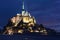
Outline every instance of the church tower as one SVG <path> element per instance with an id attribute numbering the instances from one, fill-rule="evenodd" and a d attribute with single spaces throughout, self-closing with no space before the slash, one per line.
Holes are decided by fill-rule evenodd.
<path id="1" fill-rule="evenodd" d="M 23 21 L 24 23 L 28 23 L 28 25 L 32 24 L 33 26 L 36 22 L 36 20 L 31 16 L 29 12 L 25 10 L 24 0 L 23 0 L 22 5 L 22 13 Z"/>

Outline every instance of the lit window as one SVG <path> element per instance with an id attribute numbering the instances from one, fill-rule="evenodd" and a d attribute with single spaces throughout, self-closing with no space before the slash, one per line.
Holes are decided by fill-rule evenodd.
<path id="1" fill-rule="evenodd" d="M 37 30 L 35 30 L 35 32 L 40 32 Z"/>
<path id="2" fill-rule="evenodd" d="M 44 30 L 39 31 L 42 33 L 43 31 Z"/>
<path id="3" fill-rule="evenodd" d="M 18 30 L 18 33 L 23 33 L 23 30 Z"/>
<path id="4" fill-rule="evenodd" d="M 33 32 L 33 30 L 29 31 L 32 32 Z"/>

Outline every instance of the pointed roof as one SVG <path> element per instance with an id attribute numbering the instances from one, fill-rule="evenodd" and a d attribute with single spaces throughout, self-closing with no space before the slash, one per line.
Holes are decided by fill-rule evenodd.
<path id="1" fill-rule="evenodd" d="M 23 1 L 22 9 L 24 9 L 24 0 Z"/>

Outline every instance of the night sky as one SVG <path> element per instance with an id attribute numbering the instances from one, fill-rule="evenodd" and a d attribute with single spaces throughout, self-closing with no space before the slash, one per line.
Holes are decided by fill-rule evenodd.
<path id="1" fill-rule="evenodd" d="M 24 0 L 25 4 L 25 10 L 26 10 L 31 13 L 31 15 L 35 17 L 37 21 L 38 24 L 42 24 L 46 27 L 49 28 L 57 30 L 55 31 L 60 31 L 60 0 Z M 21 13 L 22 9 L 22 0 L 0 0 L 0 28 L 4 28 L 2 27 L 5 26 L 7 23 L 9 18 L 11 18 L 11 17 L 16 15 L 17 13 Z"/>

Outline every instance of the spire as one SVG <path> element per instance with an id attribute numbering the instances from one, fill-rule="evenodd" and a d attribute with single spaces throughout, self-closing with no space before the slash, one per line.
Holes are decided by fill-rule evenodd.
<path id="1" fill-rule="evenodd" d="M 24 0 L 22 2 L 22 16 L 29 16 L 28 10 L 27 12 L 25 9 Z"/>
<path id="2" fill-rule="evenodd" d="M 24 0 L 23 1 L 22 9 L 24 10 Z"/>
<path id="3" fill-rule="evenodd" d="M 22 5 L 22 17 L 25 13 L 24 6 L 24 0 L 23 0 Z"/>

